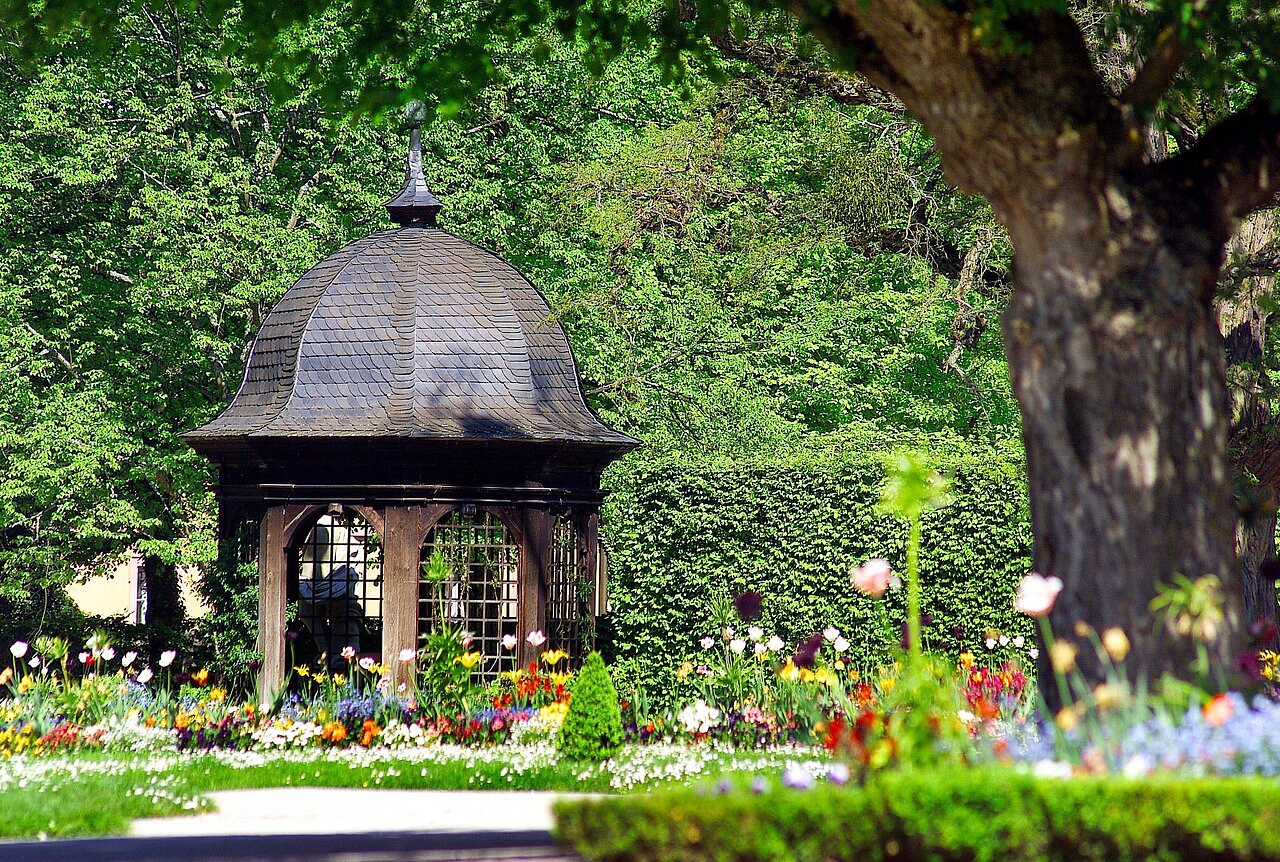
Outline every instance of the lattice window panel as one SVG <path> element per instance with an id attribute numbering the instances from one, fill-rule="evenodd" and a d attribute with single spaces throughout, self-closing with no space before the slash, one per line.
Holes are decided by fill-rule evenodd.
<path id="1" fill-rule="evenodd" d="M 492 679 L 502 672 L 517 669 L 516 650 L 503 649 L 501 641 L 505 635 L 518 636 L 519 548 L 505 525 L 492 513 L 482 510 L 470 518 L 456 511 L 445 517 L 428 535 L 421 550 L 423 565 L 437 549 L 451 569 L 450 578 L 438 586 L 422 578 L 419 584 L 419 633 L 426 633 L 437 628 L 442 610 L 446 622 L 471 632 L 473 639 L 471 647 L 481 653 L 483 659 L 473 672 L 481 679 Z"/>
<path id="2" fill-rule="evenodd" d="M 380 538 L 367 522 L 357 514 L 345 511 L 321 516 L 300 545 L 294 549 L 293 563 L 298 576 L 290 598 L 297 600 L 298 612 L 297 621 L 306 627 L 315 647 L 316 660 L 336 670 L 345 668 L 348 662 L 340 656 L 344 647 L 351 646 L 363 654 L 380 654 L 382 626 L 382 548 Z M 299 650 L 300 655 L 310 650 Z"/>
<path id="3" fill-rule="evenodd" d="M 241 519 L 237 524 L 232 536 L 232 546 L 233 560 L 238 566 L 258 563 L 260 536 L 260 522 L 257 517 Z"/>
<path id="4" fill-rule="evenodd" d="M 589 613 L 591 582 L 588 576 L 586 548 L 583 537 L 570 517 L 557 518 L 553 533 L 552 554 L 548 593 L 547 621 L 549 645 L 569 651 L 571 664 L 577 665 L 593 644 L 594 622 Z"/>

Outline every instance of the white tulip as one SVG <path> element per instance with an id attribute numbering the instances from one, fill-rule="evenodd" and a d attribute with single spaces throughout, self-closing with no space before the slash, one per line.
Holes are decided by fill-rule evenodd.
<path id="1" fill-rule="evenodd" d="M 1063 588 L 1063 582 L 1057 577 L 1044 577 L 1037 573 L 1033 572 L 1020 581 L 1014 605 L 1017 610 L 1032 617 L 1043 617 L 1051 611 L 1058 595 Z"/>

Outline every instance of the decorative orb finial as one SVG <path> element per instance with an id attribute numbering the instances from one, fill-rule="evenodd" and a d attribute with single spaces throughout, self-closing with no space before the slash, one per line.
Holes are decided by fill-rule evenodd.
<path id="1" fill-rule="evenodd" d="M 411 129 L 419 129 L 425 124 L 427 116 L 427 106 L 423 101 L 414 99 L 405 106 L 403 114 L 405 127 Z"/>

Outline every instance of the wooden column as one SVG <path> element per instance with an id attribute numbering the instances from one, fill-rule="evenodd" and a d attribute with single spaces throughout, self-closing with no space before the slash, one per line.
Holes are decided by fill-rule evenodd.
<path id="1" fill-rule="evenodd" d="M 518 612 L 520 623 L 519 659 L 522 666 L 536 660 L 546 646 L 533 648 L 527 641 L 527 634 L 535 630 L 547 631 L 548 584 L 550 575 L 552 545 L 555 517 L 549 511 L 531 508 L 523 510 L 523 535 L 520 548 L 518 601 Z"/>
<path id="2" fill-rule="evenodd" d="M 388 506 L 385 511 L 383 540 L 384 546 L 382 600 L 383 624 L 382 661 L 392 667 L 395 684 L 411 683 L 415 664 L 399 662 L 400 650 L 408 649 L 416 652 L 418 636 L 417 628 L 420 545 L 419 525 L 423 514 L 420 507 Z"/>
<path id="3" fill-rule="evenodd" d="M 287 566 L 284 506 L 271 506 L 261 520 L 259 552 L 259 631 L 257 647 L 263 658 L 258 680 L 259 703 L 269 703 L 283 685 L 286 674 L 286 622 Z"/>

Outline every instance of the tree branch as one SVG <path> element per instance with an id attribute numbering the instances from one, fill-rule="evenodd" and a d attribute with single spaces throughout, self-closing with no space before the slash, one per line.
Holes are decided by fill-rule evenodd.
<path id="1" fill-rule="evenodd" d="M 324 166 L 320 168 L 302 184 L 297 194 L 286 228 L 291 231 L 297 228 L 301 220 L 301 206 L 306 194 L 324 178 L 324 173 L 332 163 L 340 147 L 336 144 L 329 154 Z"/>
<path id="2" fill-rule="evenodd" d="M 1154 106 L 1171 84 L 1182 65 L 1185 54 L 1184 48 L 1175 28 L 1170 26 L 1159 35 L 1150 55 L 1121 95 L 1121 101 L 1138 108 L 1148 108 Z"/>
<path id="3" fill-rule="evenodd" d="M 797 55 L 786 52 L 765 40 L 740 39 L 727 32 L 711 38 L 711 42 L 723 56 L 753 65 L 777 80 L 787 83 L 802 93 L 824 95 L 839 104 L 871 106 L 899 116 L 905 113 L 904 105 L 892 95 L 874 86 L 861 77 L 837 73 L 808 62 Z"/>
<path id="4" fill-rule="evenodd" d="M 1272 203 L 1280 190 L 1280 117 L 1265 100 L 1258 98 L 1245 108 L 1229 117 L 1208 131 L 1188 151 L 1159 164 L 1158 169 L 1180 190 L 1203 189 L 1218 244 L 1225 244 L 1234 233 L 1237 223 L 1251 213 Z"/>
<path id="5" fill-rule="evenodd" d="M 1173 82 L 1185 59 L 1185 47 L 1176 24 L 1169 24 L 1160 32 L 1150 53 L 1137 73 L 1121 95 L 1121 101 L 1137 108 L 1149 108 L 1155 105 Z M 1193 6 L 1193 14 L 1202 15 L 1216 0 L 1198 0 Z"/>
<path id="6" fill-rule="evenodd" d="M 905 100 L 915 92 L 905 79 L 894 69 L 880 49 L 854 17 L 844 12 L 834 4 L 812 3 L 807 0 L 791 0 L 790 10 L 830 52 L 838 65 L 860 71 L 874 86 Z"/>

